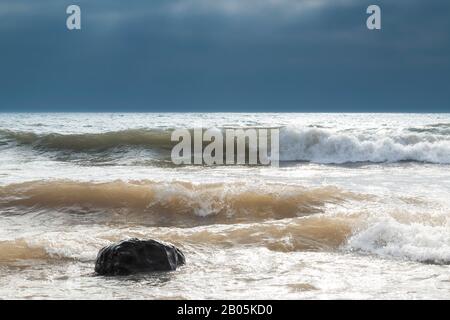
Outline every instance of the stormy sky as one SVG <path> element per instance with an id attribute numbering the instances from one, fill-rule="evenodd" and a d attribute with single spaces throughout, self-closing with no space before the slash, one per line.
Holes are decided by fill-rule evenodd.
<path id="1" fill-rule="evenodd" d="M 266 112 L 270 111 L 303 112 L 450 112 L 450 0 L 160 0 L 0 0 L 0 111 L 189 111 L 228 112 L 243 111 Z M 66 7 L 71 4 L 80 5 L 82 12 L 82 31 L 68 31 L 66 27 Z M 366 27 L 366 8 L 372 3 L 382 8 L 382 31 L 369 31 Z"/>

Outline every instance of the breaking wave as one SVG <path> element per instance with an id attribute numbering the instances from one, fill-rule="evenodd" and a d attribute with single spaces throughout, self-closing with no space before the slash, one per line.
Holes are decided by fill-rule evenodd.
<path id="1" fill-rule="evenodd" d="M 95 183 L 68 181 L 37 181 L 0 187 L 0 208 L 29 208 L 35 210 L 42 208 L 84 213 L 109 210 L 142 216 L 164 219 L 173 224 L 184 222 L 182 218 L 192 218 L 196 221 L 195 217 L 201 217 L 210 219 L 212 223 L 242 222 L 269 219 L 283 219 L 323 212 L 325 206 L 363 197 L 334 187 L 328 186 L 309 189 L 299 186 L 276 184 L 267 184 L 255 185 L 244 183 L 220 183 L 196 184 L 185 182 L 160 182 L 144 181 Z"/>
<path id="2" fill-rule="evenodd" d="M 260 197 L 246 192 L 243 185 L 228 185 L 229 190 L 225 191 L 224 185 L 205 185 L 197 186 L 178 182 L 168 186 L 150 182 L 130 184 L 115 182 L 104 184 L 61 182 L 33 183 L 9 186 L 0 190 L 1 202 L 0 207 L 17 206 L 17 212 L 26 212 L 27 206 L 44 214 L 47 219 L 55 219 L 54 223 L 66 225 L 60 216 L 45 215 L 46 210 L 56 208 L 61 214 L 68 208 L 75 211 L 82 206 L 90 206 L 96 210 L 100 207 L 107 208 L 102 212 L 111 214 L 120 206 L 139 214 L 139 222 L 146 217 L 165 217 L 173 222 L 168 226 L 158 223 L 150 228 L 144 224 L 129 222 L 125 225 L 103 224 L 97 220 L 91 225 L 76 224 L 68 231 L 65 227 L 62 232 L 52 227 L 49 232 L 32 232 L 11 240 L 0 239 L 0 263 L 8 263 L 20 260 L 72 259 L 82 261 L 93 261 L 100 248 L 112 242 L 129 237 L 155 238 L 172 243 L 186 250 L 193 247 L 195 252 L 201 246 L 222 248 L 256 246 L 279 252 L 315 251 L 336 252 L 353 252 L 378 256 L 384 258 L 406 260 L 435 264 L 450 264 L 450 224 L 447 215 L 435 215 L 388 212 L 365 212 L 348 210 L 324 209 L 327 203 L 337 204 L 350 199 L 368 198 L 344 192 L 336 188 L 327 187 L 308 190 L 297 188 L 263 192 Z M 184 215 L 199 221 L 210 219 L 209 223 L 185 224 Z"/>
<path id="3" fill-rule="evenodd" d="M 432 264 L 450 264 L 450 235 L 448 225 L 434 226 L 415 223 L 404 224 L 392 219 L 370 223 L 361 229 L 363 215 L 331 215 L 319 214 L 303 217 L 241 224 L 201 226 L 190 228 L 139 228 L 95 229 L 83 229 L 60 232 L 53 231 L 48 233 L 35 235 L 31 237 L 0 241 L 0 263 L 9 263 L 19 260 L 64 260 L 93 261 L 99 249 L 112 242 L 131 237 L 146 238 L 150 237 L 173 243 L 187 252 L 192 248 L 197 251 L 203 246 L 210 248 L 228 248 L 238 246 L 255 246 L 264 247 L 272 251 L 283 252 L 313 251 L 318 252 L 348 251 L 374 255 L 384 258 L 406 260 Z M 83 236 L 83 242 L 78 240 Z"/>
<path id="4" fill-rule="evenodd" d="M 386 218 L 379 221 L 375 221 L 371 223 L 364 229 L 354 234 L 348 241 L 347 248 L 366 253 L 388 258 L 392 257 L 402 259 L 434 264 L 450 264 L 450 225 L 448 222 L 438 225 L 429 225 L 421 223 L 402 223 L 393 218 Z"/>
<path id="5" fill-rule="evenodd" d="M 165 228 L 141 229 L 135 228 L 131 231 L 127 229 L 106 229 L 94 231 L 90 229 L 86 234 L 85 229 L 60 232 L 51 232 L 18 239 L 0 241 L 0 263 L 6 263 L 21 260 L 64 260 L 93 261 L 99 249 L 112 242 L 131 237 L 148 238 L 148 236 L 172 243 L 186 251 L 191 247 L 198 251 L 199 246 L 205 246 L 221 248 L 228 248 L 234 246 L 262 246 L 270 250 L 280 252 L 309 251 L 328 251 L 336 249 L 343 244 L 351 234 L 351 220 L 346 220 L 319 215 L 301 218 L 243 224 L 203 226 L 191 228 Z M 78 240 L 83 236 L 83 241 Z"/>
<path id="6" fill-rule="evenodd" d="M 439 138 L 433 135 L 405 134 L 398 135 L 380 134 L 356 134 L 352 132 L 334 132 L 317 128 L 305 129 L 286 128 L 280 132 L 280 154 L 282 159 L 286 161 L 307 161 L 328 164 L 339 164 L 359 162 L 371 162 L 376 163 L 389 162 L 412 161 L 445 164 L 450 164 L 450 140 Z"/>
<path id="7" fill-rule="evenodd" d="M 119 147 L 141 147 L 170 149 L 173 145 L 170 141 L 171 131 L 159 129 L 153 129 L 149 130 L 143 129 L 130 129 L 122 131 L 99 133 L 69 134 L 49 133 L 51 134 L 38 134 L 31 132 L 19 132 L 7 130 L 0 130 L 0 136 L 3 136 L 3 140 L 15 142 L 19 145 L 28 145 L 40 150 L 47 150 L 51 151 L 64 150 L 79 152 L 96 151 L 102 151 Z"/>
<path id="8" fill-rule="evenodd" d="M 283 127 L 280 132 L 280 161 L 302 161 L 325 164 L 340 164 L 362 162 L 370 162 L 374 163 L 410 161 L 441 164 L 450 164 L 450 136 L 442 133 L 437 134 L 433 133 L 438 127 L 429 127 L 424 128 L 410 128 L 399 133 L 374 133 L 351 130 L 335 132 L 329 129 L 308 127 L 304 128 L 290 127 Z M 143 148 L 157 150 L 167 157 L 168 152 L 176 144 L 170 140 L 172 130 L 154 129 L 131 129 L 117 132 L 75 134 L 38 134 L 30 132 L 17 132 L 6 130 L 0 131 L 1 144 L 12 142 L 20 146 L 29 146 L 42 151 L 68 151 L 75 152 L 106 151 L 113 152 L 118 148 Z"/>

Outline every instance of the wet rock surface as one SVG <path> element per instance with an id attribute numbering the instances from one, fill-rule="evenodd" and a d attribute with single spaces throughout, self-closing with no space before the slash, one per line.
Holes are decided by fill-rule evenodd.
<path id="1" fill-rule="evenodd" d="M 172 245 L 163 243 L 155 240 L 142 240 L 133 238 L 115 243 L 101 249 L 97 256 L 95 268 L 95 272 L 100 275 L 111 276 L 128 275 L 132 274 L 159 271 L 172 271 L 176 270 L 178 266 L 185 264 L 185 259 L 184 255 L 179 249 Z"/>

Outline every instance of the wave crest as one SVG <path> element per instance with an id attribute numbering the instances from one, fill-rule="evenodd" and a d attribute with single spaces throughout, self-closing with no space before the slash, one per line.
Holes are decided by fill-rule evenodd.
<path id="1" fill-rule="evenodd" d="M 439 135 L 426 132 L 390 133 L 371 133 L 352 130 L 337 132 L 322 128 L 307 128 L 285 127 L 280 129 L 280 161 L 305 161 L 324 164 L 340 164 L 362 162 L 370 162 L 375 163 L 409 161 L 443 164 L 450 164 L 450 140 L 448 135 Z M 53 133 L 40 135 L 30 132 L 19 132 L 0 130 L 0 134 L 3 138 L 2 145 L 8 141 L 12 141 L 19 145 L 31 146 L 36 149 L 46 151 L 67 151 L 78 152 L 107 151 L 119 148 L 138 148 L 138 147 L 160 151 L 163 157 L 168 157 L 168 152 L 177 142 L 171 142 L 172 129 L 130 129 L 122 131 L 99 133 L 73 134 L 66 135 Z"/>
<path id="2" fill-rule="evenodd" d="M 356 233 L 350 238 L 346 246 L 349 250 L 373 254 L 383 257 L 402 259 L 434 264 L 450 264 L 450 229 L 448 224 L 434 225 L 428 225 L 417 223 L 402 223 L 393 218 L 387 218 L 383 220 L 372 222 L 364 229 Z"/>
<path id="3" fill-rule="evenodd" d="M 277 184 L 224 183 L 197 184 L 185 182 L 160 182 L 144 181 L 96 183 L 68 181 L 38 181 L 0 187 L 0 207 L 7 208 L 29 208 L 33 209 L 44 208 L 85 212 L 94 212 L 100 210 L 111 210 L 146 216 L 161 217 L 172 223 L 183 222 L 177 218 L 196 217 L 210 218 L 214 223 L 223 222 L 241 222 L 268 219 L 283 219 L 323 212 L 325 205 L 361 198 L 363 196 L 341 190 L 335 187 L 328 186 L 309 189 L 300 186 Z"/>
<path id="4" fill-rule="evenodd" d="M 16 142 L 20 145 L 29 145 L 35 148 L 45 150 L 66 150 L 78 152 L 91 151 L 103 151 L 114 148 L 121 147 L 143 147 L 169 149 L 174 145 L 170 140 L 171 132 L 168 130 L 162 130 L 154 129 L 150 130 L 142 129 L 130 129 L 122 131 L 99 133 L 71 134 L 60 134 L 56 133 L 44 134 L 38 134 L 31 132 L 18 132 L 6 130 L 0 131 L 0 135 L 2 135 L 4 139 Z"/>
<path id="5" fill-rule="evenodd" d="M 377 134 L 369 135 L 364 135 L 352 133 L 339 133 L 326 130 L 313 128 L 309 129 L 303 129 L 287 128 L 280 132 L 280 156 L 283 161 L 308 161 L 317 163 L 332 164 L 339 164 L 359 162 L 371 162 L 375 163 L 409 161 L 425 162 L 443 164 L 450 164 L 450 140 L 440 140 L 434 136 L 420 135 L 402 135 L 394 136 Z"/>

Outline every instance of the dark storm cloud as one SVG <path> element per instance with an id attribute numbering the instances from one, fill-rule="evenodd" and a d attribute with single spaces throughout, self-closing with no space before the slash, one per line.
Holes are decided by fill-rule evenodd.
<path id="1" fill-rule="evenodd" d="M 3 0 L 0 7 L 0 111 L 37 110 L 70 111 L 283 111 L 450 111 L 450 47 L 449 40 L 450 20 L 450 2 L 443 0 L 422 1 L 416 0 L 381 1 L 347 0 L 172 0 L 133 1 L 103 0 L 88 1 L 33 0 Z M 66 7 L 74 2 L 82 8 L 82 31 L 68 31 L 65 27 Z M 365 26 L 366 9 L 369 4 L 379 4 L 382 9 L 382 31 L 368 31 Z"/>

